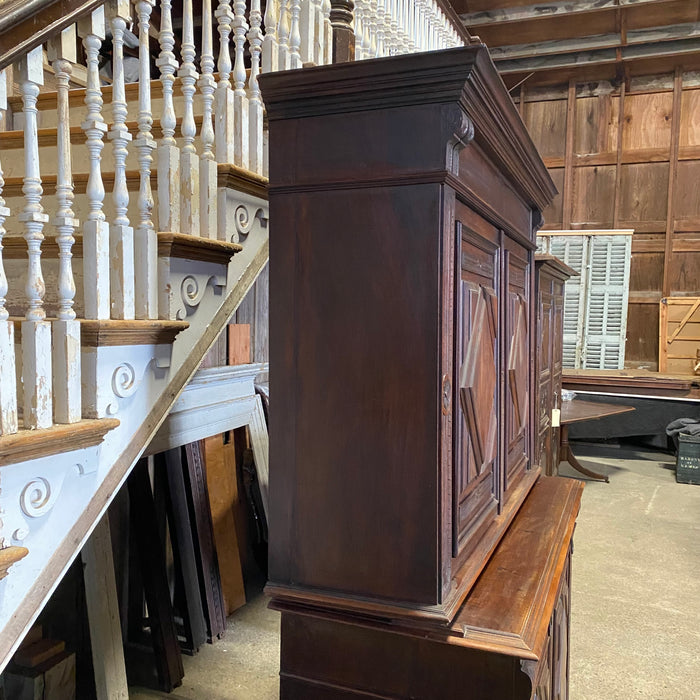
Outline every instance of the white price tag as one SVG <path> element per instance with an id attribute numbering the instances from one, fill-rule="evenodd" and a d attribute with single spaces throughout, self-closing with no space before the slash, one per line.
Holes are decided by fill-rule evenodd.
<path id="1" fill-rule="evenodd" d="M 561 415 L 561 410 L 555 407 L 552 411 L 552 427 L 555 428 L 560 427 L 561 421 L 560 423 Z"/>

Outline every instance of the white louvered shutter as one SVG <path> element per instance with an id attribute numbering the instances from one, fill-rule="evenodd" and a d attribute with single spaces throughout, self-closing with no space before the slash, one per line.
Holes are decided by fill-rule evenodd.
<path id="1" fill-rule="evenodd" d="M 628 296 L 632 235 L 596 235 L 590 237 L 589 250 L 590 265 L 584 330 L 583 335 L 584 342 L 581 367 L 588 369 L 623 369 L 624 365 Z"/>
<path id="2" fill-rule="evenodd" d="M 589 242 L 589 237 L 584 235 L 578 236 L 550 236 L 549 253 L 559 258 L 577 272 L 578 276 L 572 277 L 565 282 L 564 299 L 563 345 L 563 368 L 581 368 L 584 348 L 583 344 L 586 304 L 586 263 L 588 254 Z"/>

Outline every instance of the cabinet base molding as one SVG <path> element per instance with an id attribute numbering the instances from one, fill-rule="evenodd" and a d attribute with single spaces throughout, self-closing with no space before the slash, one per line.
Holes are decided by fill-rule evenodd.
<path id="1" fill-rule="evenodd" d="M 272 599 L 271 606 L 282 611 L 281 640 L 281 696 L 282 700 L 348 700 L 356 698 L 378 698 L 394 700 L 462 700 L 468 687 L 470 700 L 524 700 L 568 697 L 553 693 L 555 688 L 567 688 L 571 544 L 583 487 L 582 482 L 555 477 L 543 477 L 537 482 L 450 626 L 441 631 L 403 622 L 385 622 L 339 611 L 334 612 Z"/>

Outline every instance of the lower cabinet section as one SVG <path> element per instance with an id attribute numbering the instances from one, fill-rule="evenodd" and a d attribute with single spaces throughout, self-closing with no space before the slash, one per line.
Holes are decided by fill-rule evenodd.
<path id="1" fill-rule="evenodd" d="M 354 617 L 343 612 L 322 611 L 273 599 L 271 605 L 282 611 L 281 648 L 281 699 L 286 700 L 344 700 L 372 698 L 386 700 L 568 700 L 571 541 L 582 489 L 580 482 L 552 477 L 539 479 L 452 623 L 445 628 Z"/>

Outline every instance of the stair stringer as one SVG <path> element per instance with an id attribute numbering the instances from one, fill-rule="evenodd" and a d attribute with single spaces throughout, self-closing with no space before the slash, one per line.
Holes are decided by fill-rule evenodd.
<path id="1" fill-rule="evenodd" d="M 21 544 L 29 550 L 27 556 L 13 566 L 7 577 L 0 581 L 0 668 L 1 672 L 97 524 L 176 400 L 268 261 L 269 249 L 266 202 L 258 200 L 256 206 L 265 213 L 238 238 L 244 249 L 234 256 L 228 268 L 226 295 L 216 294 L 217 285 L 208 285 L 197 306 L 189 309 L 189 328 L 179 334 L 171 346 L 158 345 L 96 348 L 112 368 L 117 358 L 132 366 L 138 385 L 133 392 L 119 398 L 110 414 L 121 424 L 109 433 L 98 447 L 15 464 L 0 468 L 0 533 L 6 545 L 19 544 L 11 539 L 16 530 L 23 527 Z M 27 487 L 36 477 L 38 486 L 53 485 L 53 498 L 37 517 L 28 517 L 22 506 L 22 498 L 27 499 Z M 34 492 L 41 503 L 39 491 Z"/>

